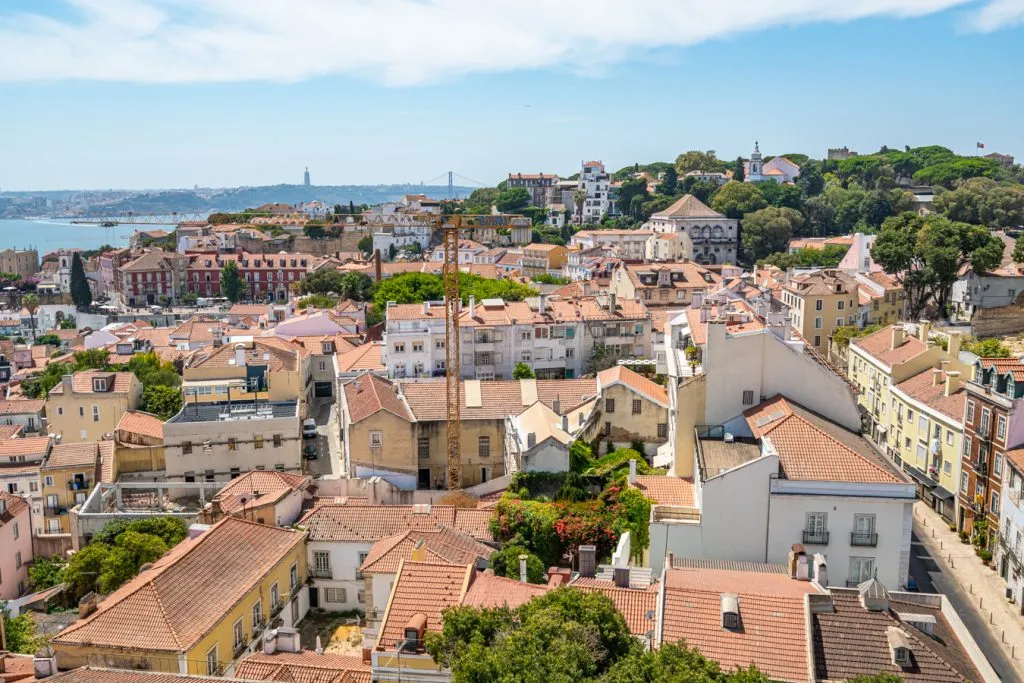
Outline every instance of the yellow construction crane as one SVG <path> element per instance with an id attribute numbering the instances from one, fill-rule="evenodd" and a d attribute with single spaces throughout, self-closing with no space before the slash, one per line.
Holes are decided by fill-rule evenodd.
<path id="1" fill-rule="evenodd" d="M 443 275 L 445 298 L 446 399 L 447 431 L 447 489 L 452 490 L 461 489 L 460 394 L 459 320 L 460 297 L 459 290 L 459 233 L 462 223 L 462 215 L 447 216 L 441 215 L 440 228 L 443 232 L 443 244 L 444 256 Z"/>

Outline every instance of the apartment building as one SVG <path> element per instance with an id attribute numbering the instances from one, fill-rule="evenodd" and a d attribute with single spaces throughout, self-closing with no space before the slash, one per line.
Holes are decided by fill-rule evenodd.
<path id="1" fill-rule="evenodd" d="M 664 261 L 680 261 L 692 257 L 694 253 L 692 243 L 688 235 L 684 233 L 661 233 L 656 235 L 647 243 L 648 249 L 646 255 L 647 260 Z"/>
<path id="2" fill-rule="evenodd" d="M 629 446 L 636 441 L 645 444 L 645 453 L 650 456 L 654 455 L 659 447 L 667 441 L 669 436 L 669 412 L 670 404 L 667 391 L 664 387 L 620 365 L 597 373 L 597 388 L 599 396 L 595 412 L 588 419 L 590 426 L 581 436 L 588 441 L 600 438 L 610 445 L 610 450 Z"/>
<path id="3" fill-rule="evenodd" d="M 966 403 L 964 417 L 964 443 L 961 459 L 961 478 L 958 493 L 959 509 L 957 523 L 958 530 L 987 535 L 990 541 L 997 537 L 1000 521 L 1001 490 L 1005 473 L 1005 455 L 1007 450 L 1024 443 L 1024 420 L 1021 416 L 1024 396 L 1024 363 L 1014 358 L 1003 359 L 983 358 L 976 361 L 973 379 L 966 383 Z"/>
<path id="4" fill-rule="evenodd" d="M 840 327 L 856 324 L 859 298 L 857 281 L 834 268 L 789 277 L 782 287 L 780 294 L 782 301 L 791 311 L 794 329 L 821 355 L 827 353 L 829 341 L 833 332 Z"/>
<path id="5" fill-rule="evenodd" d="M 12 600 L 22 596 L 28 591 L 29 586 L 28 567 L 33 559 L 31 506 L 27 498 L 0 490 L 0 545 L 4 550 L 0 555 L 0 601 Z"/>
<path id="6" fill-rule="evenodd" d="M 0 425 L 12 426 L 17 425 L 22 427 L 24 433 L 36 433 L 41 430 L 44 411 L 44 401 L 40 399 L 9 399 L 0 401 Z"/>
<path id="7" fill-rule="evenodd" d="M 303 347 L 275 337 L 259 337 L 249 341 L 210 346 L 193 355 L 183 370 L 182 389 L 186 403 L 220 403 L 233 401 L 248 402 L 269 401 L 273 402 L 307 400 L 309 392 L 310 364 L 310 352 Z"/>
<path id="8" fill-rule="evenodd" d="M 470 239 L 460 239 L 458 245 L 458 265 L 464 265 L 473 264 L 477 256 L 489 250 L 486 246 Z M 430 261 L 437 263 L 443 263 L 445 259 L 444 248 L 436 248 L 431 252 Z"/>
<path id="9" fill-rule="evenodd" d="M 119 266 L 118 273 L 121 280 L 118 290 L 122 295 L 125 303 L 130 306 L 139 307 L 155 304 L 164 304 L 177 301 L 186 291 L 186 278 L 190 257 L 174 252 L 166 252 L 156 249 L 147 252 Z"/>
<path id="10" fill-rule="evenodd" d="M 619 260 L 614 254 L 613 249 L 602 247 L 594 247 L 589 249 L 577 248 L 572 248 L 568 250 L 565 270 L 563 276 L 573 282 L 586 281 L 610 277 L 611 271 L 614 266 Z"/>
<path id="11" fill-rule="evenodd" d="M 1024 544 L 1024 491 L 1024 448 L 1012 448 L 1005 453 L 1006 481 L 1001 488 L 1000 519 L 997 547 L 993 548 L 994 556 L 993 562 L 1007 584 L 1009 596 L 1017 605 L 1024 604 Z"/>
<path id="12" fill-rule="evenodd" d="M 63 376 L 62 381 L 49 391 L 46 408 L 49 434 L 61 437 L 62 444 L 100 441 L 115 431 L 122 416 L 126 411 L 137 409 L 141 404 L 143 387 L 133 373 L 89 370 Z"/>
<path id="13" fill-rule="evenodd" d="M 877 324 L 884 326 L 896 323 L 906 318 L 907 308 L 907 298 L 904 288 L 892 276 L 880 271 L 853 274 L 858 286 L 858 316 L 856 324 L 860 327 Z"/>
<path id="14" fill-rule="evenodd" d="M 585 194 L 582 211 L 576 212 L 578 221 L 586 224 L 600 222 L 604 216 L 616 214 L 615 202 L 612 197 L 611 178 L 604 165 L 599 161 L 582 162 L 581 172 L 577 184 L 577 189 L 582 190 Z"/>
<path id="15" fill-rule="evenodd" d="M 114 441 L 71 443 L 54 445 L 39 468 L 44 502 L 44 529 L 46 534 L 69 534 L 71 530 L 69 510 L 75 506 L 84 503 L 88 495 L 99 479 L 100 464 L 103 457 L 112 458 L 114 453 Z"/>
<path id="16" fill-rule="evenodd" d="M 612 229 L 610 230 L 581 230 L 571 236 L 569 244 L 570 248 L 578 248 L 582 250 L 588 250 L 596 248 L 611 250 L 616 257 L 627 260 L 643 261 L 649 252 L 649 243 L 655 234 L 654 230 L 636 230 Z"/>
<path id="17" fill-rule="evenodd" d="M 514 173 L 509 173 L 506 183 L 508 188 L 525 188 L 530 192 L 530 205 L 543 208 L 547 207 L 549 203 L 555 199 L 553 191 L 560 179 L 558 175 L 541 173 L 534 174 Z"/>
<path id="18" fill-rule="evenodd" d="M 284 627 L 291 627 L 304 617 L 309 608 L 306 580 L 305 533 L 228 517 L 198 536 L 191 537 L 105 599 L 97 610 L 96 602 L 83 606 L 82 617 L 59 633 L 52 641 L 59 669 L 69 669 L 101 662 L 108 667 L 180 674 L 231 675 L 238 658 L 262 648 L 263 632 L 269 622 L 279 617 Z"/>
<path id="19" fill-rule="evenodd" d="M 0 251 L 0 272 L 14 274 L 20 276 L 22 280 L 26 280 L 34 276 L 39 270 L 39 261 L 37 249 L 16 249 L 8 248 Z"/>
<path id="20" fill-rule="evenodd" d="M 34 533 L 39 534 L 43 533 L 43 502 L 39 472 L 40 466 L 52 447 L 52 439 L 48 435 L 22 438 L 0 438 L 0 491 L 24 497 L 30 503 Z"/>
<path id="21" fill-rule="evenodd" d="M 682 308 L 690 305 L 696 295 L 705 293 L 709 288 L 719 282 L 721 278 L 694 261 L 686 261 L 675 263 L 651 263 L 639 264 L 619 263 L 614 266 L 608 292 L 614 293 L 620 300 L 631 299 L 640 299 L 646 307 L 671 307 Z"/>
<path id="22" fill-rule="evenodd" d="M 521 302 L 506 302 L 501 299 L 487 299 L 478 303 L 473 296 L 460 312 L 461 377 L 480 379 L 510 379 L 516 364 L 521 362 L 531 366 L 539 379 L 577 378 L 584 374 L 596 346 L 600 345 L 617 358 L 650 357 L 651 320 L 642 302 L 613 295 L 565 299 L 542 296 Z M 384 337 L 384 362 L 392 379 L 419 378 L 444 375 L 446 358 L 443 302 L 425 302 L 421 304 L 392 304 L 388 306 Z"/>
<path id="23" fill-rule="evenodd" d="M 643 228 L 659 233 L 677 233 L 687 235 L 692 246 L 692 252 L 688 257 L 701 264 L 724 264 L 737 262 L 739 242 L 739 220 L 731 219 L 707 206 L 693 195 L 687 194 L 666 209 L 652 215 L 650 221 L 644 224 Z"/>
<path id="24" fill-rule="evenodd" d="M 220 296 L 220 273 L 225 264 L 230 261 L 237 263 L 239 271 L 246 284 L 244 297 L 250 300 L 267 300 L 286 301 L 291 285 L 301 280 L 314 264 L 316 258 L 310 254 L 286 252 L 267 254 L 246 252 L 239 249 L 236 253 L 207 253 L 189 254 L 190 260 L 187 270 L 188 291 L 199 296 Z"/>
<path id="25" fill-rule="evenodd" d="M 527 276 L 550 275 L 560 278 L 566 264 L 567 250 L 564 246 L 552 244 L 533 243 L 523 246 L 522 255 L 520 262 L 520 269 L 522 274 Z"/>
<path id="26" fill-rule="evenodd" d="M 961 468 L 961 454 L 964 443 L 963 419 L 966 400 L 966 393 L 960 371 L 946 370 L 950 363 L 944 360 L 942 367 L 924 371 L 902 382 L 890 386 L 891 408 L 889 413 L 888 444 L 887 451 L 895 464 L 903 469 L 917 484 L 919 496 L 951 524 L 956 521 L 956 492 L 960 486 Z"/>

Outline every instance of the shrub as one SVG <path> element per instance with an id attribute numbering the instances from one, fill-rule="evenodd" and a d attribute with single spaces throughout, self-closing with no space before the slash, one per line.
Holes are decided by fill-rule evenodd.
<path id="1" fill-rule="evenodd" d="M 977 552 L 979 556 L 985 563 L 991 562 L 993 555 L 992 551 L 986 549 L 982 549 Z"/>
<path id="2" fill-rule="evenodd" d="M 529 552 L 525 547 L 514 545 L 506 545 L 503 549 L 492 554 L 490 561 L 490 565 L 496 575 L 519 580 L 519 555 L 527 555 L 527 579 L 528 583 L 541 584 L 546 583 L 547 578 L 545 565 L 537 555 Z"/>

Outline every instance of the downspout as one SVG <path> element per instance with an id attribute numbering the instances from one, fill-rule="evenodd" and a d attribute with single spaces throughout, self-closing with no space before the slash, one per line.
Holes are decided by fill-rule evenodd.
<path id="1" fill-rule="evenodd" d="M 776 473 L 769 476 L 768 485 L 768 505 L 766 523 L 765 546 L 764 562 L 768 564 L 768 558 L 771 517 L 771 489 L 772 481 L 778 479 L 778 474 Z"/>

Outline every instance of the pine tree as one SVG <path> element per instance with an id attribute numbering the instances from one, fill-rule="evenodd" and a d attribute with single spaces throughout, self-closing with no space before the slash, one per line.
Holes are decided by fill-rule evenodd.
<path id="1" fill-rule="evenodd" d="M 738 157 L 735 163 L 733 178 L 734 181 L 739 182 L 743 182 L 745 177 L 744 170 L 744 162 L 742 157 Z"/>
<path id="2" fill-rule="evenodd" d="M 220 276 L 220 282 L 221 294 L 234 304 L 242 297 L 245 287 L 245 283 L 235 261 L 228 261 L 222 269 Z"/>
<path id="3" fill-rule="evenodd" d="M 79 252 L 74 252 L 72 260 L 70 282 L 70 291 L 73 302 L 78 310 L 83 310 L 89 307 L 92 302 L 92 296 L 88 281 L 85 276 L 82 260 Z"/>

